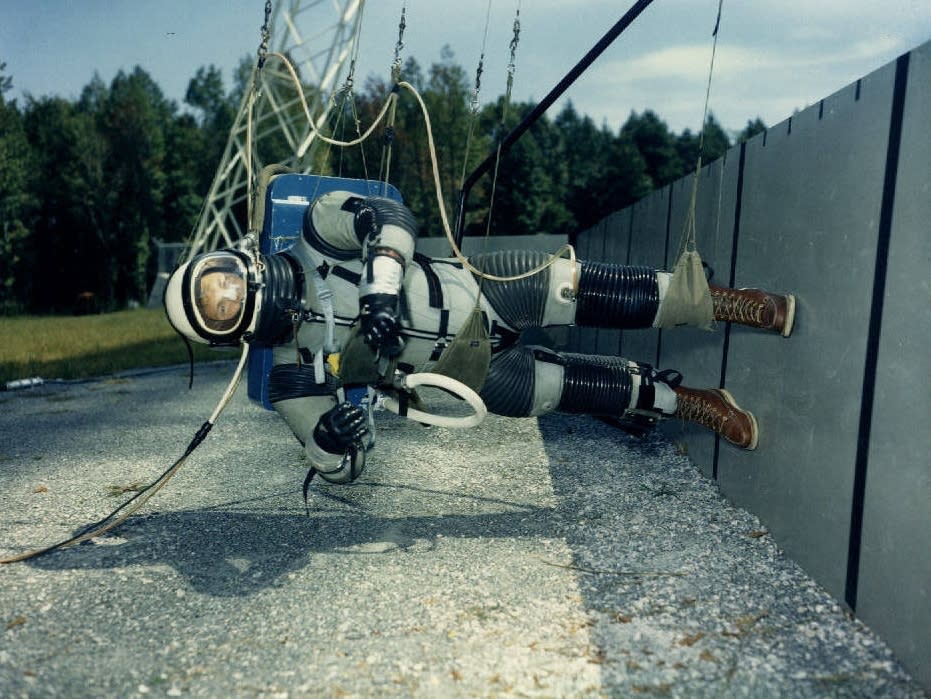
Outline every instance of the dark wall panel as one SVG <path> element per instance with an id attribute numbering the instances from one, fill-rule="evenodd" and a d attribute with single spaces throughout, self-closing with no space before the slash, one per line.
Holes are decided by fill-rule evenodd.
<path id="1" fill-rule="evenodd" d="M 665 268 L 668 211 L 671 193 L 669 187 L 654 192 L 630 207 L 633 218 L 632 223 L 629 265 L 645 265 L 660 269 Z M 638 329 L 624 331 L 621 348 L 623 356 L 631 360 L 655 364 L 657 359 L 659 331 L 655 329 Z"/>
<path id="2" fill-rule="evenodd" d="M 742 404 L 753 407 L 762 427 L 759 449 L 752 453 L 722 445 L 718 462 L 719 483 L 728 497 L 758 514 L 790 554 L 840 599 L 844 597 L 852 492 L 881 198 L 893 87 L 894 65 L 883 68 L 747 143 L 736 267 L 736 286 L 755 286 L 798 294 L 798 318 L 792 339 L 735 326 L 731 329 L 725 382 Z"/>
<path id="3" fill-rule="evenodd" d="M 703 168 L 699 182 L 695 221 L 697 248 L 703 259 L 714 271 L 713 283 L 727 287 L 731 275 L 735 209 L 740 160 L 740 148 L 730 149 L 728 155 Z M 664 330 L 662 335 L 660 367 L 675 369 L 683 373 L 685 385 L 703 388 L 720 386 L 726 327 L 721 323 L 712 332 L 690 327 L 684 327 Z M 671 420 L 662 424 L 661 429 L 691 457 L 707 476 L 714 476 L 716 436 L 708 430 L 677 420 Z M 688 215 L 694 175 L 672 184 L 672 207 L 670 219 L 670 268 L 674 267 Z"/>
<path id="4" fill-rule="evenodd" d="M 931 515 L 931 296 L 931 115 L 931 43 L 910 54 L 902 120 L 901 143 L 889 240 L 889 250 L 877 367 L 864 504 L 861 557 L 859 562 L 857 612 L 866 622 L 884 636 L 920 681 L 931 688 Z"/>
<path id="5" fill-rule="evenodd" d="M 603 230 L 604 240 L 604 248 L 600 261 L 618 264 L 626 264 L 629 245 L 631 211 L 626 209 L 612 214 L 605 219 L 605 226 Z M 599 329 L 598 334 L 598 341 L 595 353 L 611 356 L 620 356 L 621 350 L 622 332 L 616 329 Z"/>
<path id="6" fill-rule="evenodd" d="M 603 222 L 598 224 L 579 235 L 577 239 L 576 252 L 577 258 L 581 260 L 599 260 L 604 253 L 604 227 Z M 574 352 L 589 354 L 595 353 L 597 349 L 598 337 L 598 330 L 593 328 L 587 328 L 576 326 L 572 332 L 573 341 L 570 349 Z"/>
<path id="7" fill-rule="evenodd" d="M 735 325 L 710 333 L 689 329 L 625 331 L 621 337 L 621 356 L 680 370 L 690 386 L 724 385 L 760 419 L 761 441 L 755 453 L 737 449 L 701 430 L 670 421 L 660 428 L 685 448 L 704 473 L 716 478 L 727 497 L 758 514 L 787 553 L 881 634 L 920 681 L 931 689 L 931 454 L 931 281 L 931 140 L 928 136 L 931 110 L 931 42 L 771 128 L 703 170 L 697 208 L 698 250 L 715 271 L 714 283 L 795 292 L 798 303 L 795 333 L 789 339 Z M 630 263 L 669 268 L 675 263 L 693 181 L 689 176 L 629 207 Z M 616 242 L 605 238 L 603 259 L 616 259 Z M 599 334 L 596 347 L 607 354 L 613 341 Z M 598 244 L 589 239 L 585 253 L 597 252 Z"/>

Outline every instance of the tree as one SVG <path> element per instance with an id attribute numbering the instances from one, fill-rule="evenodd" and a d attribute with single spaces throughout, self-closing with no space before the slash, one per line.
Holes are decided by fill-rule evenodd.
<path id="1" fill-rule="evenodd" d="M 562 164 L 566 170 L 563 174 L 565 179 L 564 192 L 565 203 L 572 215 L 571 232 L 590 227 L 610 213 L 620 209 L 649 192 L 650 184 L 644 160 L 629 136 L 614 136 L 605 124 L 599 130 L 588 116 L 580 117 L 570 101 L 554 121 L 561 135 L 562 149 L 557 162 L 550 162 L 554 170 Z"/>
<path id="2" fill-rule="evenodd" d="M 551 154 L 560 148 L 559 132 L 544 115 L 502 155 L 497 165 L 497 180 L 494 167 L 485 179 L 485 203 L 492 208 L 488 212 L 476 211 L 482 214 L 471 227 L 474 233 L 485 233 L 490 215 L 492 234 L 513 235 L 544 233 L 565 233 L 571 218 L 564 201 L 562 169 L 551 165 Z M 493 147 L 507 136 L 536 105 L 532 103 L 518 103 L 507 106 L 503 97 L 495 104 L 486 106 L 482 111 L 480 122 Z"/>
<path id="3" fill-rule="evenodd" d="M 95 278 L 105 261 L 93 233 L 92 221 L 103 228 L 106 224 L 99 218 L 106 215 L 98 200 L 105 190 L 98 180 L 102 176 L 103 166 L 95 164 L 95 158 L 102 161 L 99 142 L 95 138 L 93 116 L 81 111 L 75 104 L 56 97 L 44 97 L 39 99 L 28 98 L 23 117 L 24 129 L 34 154 L 33 163 L 37 176 L 34 181 L 34 195 L 39 202 L 33 222 L 32 239 L 35 252 L 33 277 L 41 279 L 30 290 L 27 306 L 32 310 L 71 311 L 78 292 L 99 290 Z M 42 273 L 54 269 L 54 274 Z"/>
<path id="4" fill-rule="evenodd" d="M 189 237 L 197 223 L 197 217 L 211 182 L 219 158 L 211 159 L 208 155 L 209 149 L 205 143 L 205 135 L 192 115 L 182 114 L 165 125 L 165 153 L 163 168 L 165 175 L 162 201 L 163 225 L 159 239 L 168 242 L 183 242 Z"/>
<path id="5" fill-rule="evenodd" d="M 676 150 L 675 140 L 668 127 L 651 109 L 639 116 L 633 111 L 621 130 L 621 137 L 627 137 L 636 146 L 646 165 L 646 171 L 654 188 L 662 187 L 678 178 L 683 171 L 682 162 Z"/>
<path id="6" fill-rule="evenodd" d="M 12 78 L 3 74 L 7 64 L 0 62 L 0 313 L 13 313 L 19 311 L 28 300 L 30 277 L 28 267 L 30 252 L 30 226 L 36 202 L 31 190 L 34 173 L 31 149 L 25 133 L 22 116 L 15 102 L 7 103 L 3 95 L 12 88 Z"/>
<path id="7" fill-rule="evenodd" d="M 746 141 L 758 134 L 764 132 L 767 128 L 764 122 L 758 117 L 753 120 L 749 120 L 743 130 L 738 134 L 737 139 L 738 143 Z"/>
<path id="8" fill-rule="evenodd" d="M 702 144 L 702 163 L 707 164 L 723 156 L 731 146 L 730 140 L 727 134 L 714 117 L 713 113 L 709 113 L 702 133 L 693 135 L 688 128 L 676 138 L 676 151 L 682 167 L 679 178 L 693 172 L 699 156 L 699 145 Z"/>
<path id="9" fill-rule="evenodd" d="M 652 187 L 652 182 L 647 170 L 646 162 L 632 138 L 619 133 L 613 140 L 608 150 L 605 191 L 603 195 L 604 202 L 600 209 L 599 220 L 610 213 L 625 208 L 648 194 Z"/>
<path id="10" fill-rule="evenodd" d="M 12 76 L 6 75 L 3 74 L 6 69 L 6 62 L 0 62 L 0 101 L 3 101 L 3 94 L 9 91 L 13 85 Z"/>
<path id="11" fill-rule="evenodd" d="M 361 146 L 330 153 L 330 166 L 335 173 L 343 176 L 386 179 L 399 190 L 420 224 L 421 236 L 439 236 L 444 234 L 437 201 L 432 162 L 424 116 L 417 99 L 408 91 L 403 89 L 398 92 L 393 124 L 386 123 Z M 463 169 L 470 171 L 487 153 L 487 141 L 481 134 L 473 135 L 468 153 L 466 148 L 471 117 L 469 106 L 469 86 L 465 71 L 453 63 L 453 54 L 446 46 L 442 53 L 442 61 L 432 65 L 426 78 L 415 59 L 408 59 L 401 72 L 401 79 L 413 86 L 423 100 L 429 113 L 443 198 L 450 225 L 454 224 Z M 369 79 L 364 94 L 346 103 L 332 121 L 342 126 L 333 130 L 334 137 L 348 141 L 373 123 L 392 89 L 384 80 Z"/>
<path id="12" fill-rule="evenodd" d="M 199 130 L 199 140 L 191 133 L 189 121 L 180 118 L 175 126 L 186 132 L 181 139 L 185 146 L 195 148 L 188 156 L 188 160 L 193 160 L 197 174 L 199 191 L 206 193 L 210 187 L 217 165 L 221 159 L 227 143 L 229 133 L 236 117 L 238 102 L 234 102 L 233 96 L 225 93 L 221 71 L 214 65 L 200 67 L 193 78 L 189 81 L 184 100 L 185 103 L 199 112 L 197 123 Z"/>
<path id="13" fill-rule="evenodd" d="M 109 86 L 96 74 L 75 102 L 56 97 L 28 98 L 22 108 L 3 99 L 13 82 L 0 71 L 0 308 L 70 312 L 78 293 L 94 292 L 105 310 L 144 298 L 153 273 L 149 243 L 155 238 L 177 242 L 188 237 L 215 172 L 244 91 L 250 89 L 254 57 L 247 56 L 233 77 L 233 89 L 226 94 L 219 69 L 209 65 L 196 70 L 184 98 L 190 110 L 181 113 L 141 68 L 118 73 Z M 484 234 L 490 220 L 491 234 L 574 233 L 694 169 L 699 137 L 687 130 L 676 136 L 654 112 L 633 113 L 617 132 L 577 112 L 570 102 L 552 121 L 544 115 L 501 157 L 492 198 L 493 172 L 479 179 L 470 192 L 465 221 L 468 234 Z M 472 172 L 535 105 L 506 103 L 502 95 L 472 113 L 470 78 L 445 47 L 438 61 L 424 71 L 414 59 L 407 59 L 400 76 L 416 88 L 429 110 L 446 212 L 454 225 L 463 176 Z M 416 99 L 401 88 L 392 124 L 382 124 L 364 144 L 346 149 L 320 144 L 307 163 L 318 174 L 388 181 L 399 189 L 421 226 L 420 235 L 443 235 L 424 116 Z M 329 113 L 324 131 L 341 140 L 352 140 L 371 125 L 395 86 L 371 77 L 360 94 L 344 85 Z M 719 157 L 730 145 L 726 133 L 711 114 L 705 126 L 704 161 Z M 279 162 L 294 150 L 281 136 L 259 139 L 261 161 Z M 766 129 L 758 118 L 741 131 L 741 140 Z M 295 99 L 287 108 L 297 110 L 304 111 Z"/>
<path id="14" fill-rule="evenodd" d="M 162 208 L 165 191 L 165 140 L 164 126 L 172 121 L 177 108 L 163 97 L 161 91 L 148 74 L 137 66 L 129 75 L 120 71 L 111 83 L 110 93 L 101 118 L 101 130 L 109 145 L 109 157 L 106 170 L 109 182 L 108 190 L 113 214 L 109 230 L 104 232 L 105 247 L 115 263 L 111 269 L 109 295 L 120 307 L 127 302 L 145 300 L 148 288 L 148 266 L 152 238 L 164 236 Z"/>

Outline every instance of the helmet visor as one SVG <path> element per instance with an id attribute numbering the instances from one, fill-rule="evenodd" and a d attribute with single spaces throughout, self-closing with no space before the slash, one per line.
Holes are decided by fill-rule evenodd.
<path id="1" fill-rule="evenodd" d="M 246 312 L 248 284 L 248 270 L 240 257 L 229 252 L 217 252 L 205 255 L 196 261 L 191 273 L 191 282 L 192 306 L 202 327 L 217 335 L 237 333 Z"/>

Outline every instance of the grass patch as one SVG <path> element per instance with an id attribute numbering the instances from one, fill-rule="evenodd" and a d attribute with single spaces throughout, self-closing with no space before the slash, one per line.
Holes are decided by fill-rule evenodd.
<path id="1" fill-rule="evenodd" d="M 30 316 L 0 317 L 0 383 L 37 376 L 46 379 L 78 379 L 98 377 L 133 369 L 187 363 L 188 357 L 184 344 L 168 323 L 162 309 L 137 309 L 106 314 L 82 316 Z M 216 350 L 203 345 L 194 345 L 194 361 L 213 361 L 238 357 L 238 350 Z"/>

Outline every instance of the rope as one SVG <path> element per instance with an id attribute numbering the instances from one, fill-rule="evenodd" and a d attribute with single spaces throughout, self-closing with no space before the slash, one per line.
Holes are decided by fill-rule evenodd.
<path id="1" fill-rule="evenodd" d="M 396 122 L 397 106 L 395 99 L 389 108 L 387 121 L 384 131 L 381 159 L 378 178 L 384 183 L 383 190 L 383 195 L 387 195 L 387 187 L 389 182 L 391 162 L 393 153 L 394 127 Z M 398 37 L 395 45 L 393 62 L 391 68 L 391 82 L 396 86 L 400 80 L 401 72 L 401 52 L 405 46 L 403 38 L 406 27 L 406 2 L 401 6 L 401 13 L 398 28 Z"/>
<path id="2" fill-rule="evenodd" d="M 479 97 L 481 86 L 481 77 L 483 72 L 483 68 L 491 11 L 491 0 L 488 0 L 486 12 L 485 24 L 479 60 L 477 65 L 474 86 L 471 92 L 470 101 L 470 118 L 459 186 L 461 190 L 463 188 L 465 179 L 473 134 L 479 108 Z"/>
<path id="3" fill-rule="evenodd" d="M 696 227 L 696 214 L 698 189 L 701 170 L 706 127 L 717 42 L 722 12 L 723 0 L 719 0 L 715 24 L 712 35 L 713 39 L 711 57 L 705 97 L 695 174 L 692 185 L 689 208 L 686 222 L 679 248 L 679 255 L 686 251 L 693 251 L 697 250 Z"/>
<path id="4" fill-rule="evenodd" d="M 568 253 L 572 262 L 576 260 L 574 248 L 568 244 L 563 246 L 552 255 L 550 260 L 523 274 L 507 277 L 488 274 L 474 267 L 462 253 L 452 233 L 443 197 L 439 171 L 437 152 L 433 135 L 429 112 L 421 96 L 414 86 L 405 81 L 400 81 L 392 90 L 374 121 L 362 135 L 350 141 L 341 141 L 327 137 L 319 132 L 312 117 L 298 77 L 289 60 L 282 53 L 269 53 L 268 58 L 281 60 L 300 98 L 300 102 L 310 127 L 316 138 L 339 147 L 348 147 L 357 145 L 369 138 L 388 113 L 397 100 L 399 91 L 403 89 L 411 93 L 419 105 L 424 121 L 439 213 L 445 234 L 455 256 L 464 267 L 481 278 L 502 282 L 517 281 L 543 272 Z M 298 153 L 299 158 L 306 147 L 302 146 Z"/>
<path id="5" fill-rule="evenodd" d="M 556 260 L 562 258 L 568 252 L 573 263 L 576 259 L 574 249 L 570 244 L 563 245 L 548 261 L 525 273 L 513 276 L 499 276 L 486 273 L 474 267 L 462 253 L 457 245 L 449 224 L 448 216 L 444 205 L 435 145 L 428 112 L 422 98 L 413 86 L 403 81 L 399 86 L 410 91 L 417 101 L 422 111 L 426 126 L 435 189 L 439 211 L 445 234 L 456 258 L 468 270 L 484 279 L 502 282 L 516 281 L 533 276 L 544 271 L 554 264 Z"/>
<path id="6" fill-rule="evenodd" d="M 505 133 L 506 125 L 512 95 L 513 79 L 516 68 L 516 52 L 519 42 L 520 29 L 519 10 L 519 1 L 512 26 L 513 34 L 510 44 L 510 57 L 506 70 L 507 74 L 506 87 L 500 122 L 501 134 Z M 483 252 L 487 254 L 488 241 L 491 234 L 491 226 L 501 154 L 503 143 L 503 139 L 499 137 L 496 154 L 489 199 L 489 207 L 486 222 L 486 228 L 483 240 Z M 486 278 L 484 274 L 480 275 L 479 289 L 480 295 L 483 287 L 482 283 Z"/>

